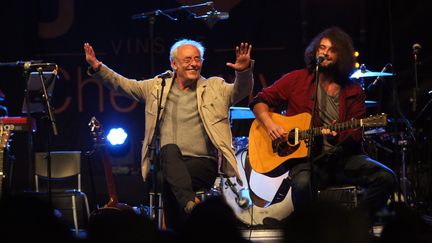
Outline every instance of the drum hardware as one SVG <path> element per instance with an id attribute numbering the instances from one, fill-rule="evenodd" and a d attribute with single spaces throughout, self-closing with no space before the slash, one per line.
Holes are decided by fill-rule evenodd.
<path id="1" fill-rule="evenodd" d="M 373 144 L 378 148 L 383 150 L 390 154 L 394 152 L 393 150 L 385 146 L 378 142 L 373 139 L 369 140 L 369 142 Z"/>
<path id="2" fill-rule="evenodd" d="M 401 167 L 402 165 L 401 172 L 402 174 L 400 180 L 402 193 L 404 200 L 405 204 L 409 205 L 408 188 L 408 183 L 409 183 L 407 175 L 407 165 L 406 160 L 408 148 L 408 144 L 409 144 L 408 140 L 404 139 L 402 139 L 398 141 L 398 145 L 401 146 L 402 155 L 401 156 Z"/>
<path id="3" fill-rule="evenodd" d="M 373 100 L 365 100 L 365 104 L 366 108 L 374 107 L 378 106 L 378 102 Z"/>
<path id="4" fill-rule="evenodd" d="M 386 72 L 388 69 L 392 67 L 392 63 L 387 63 L 380 72 L 372 71 L 371 71 L 366 68 L 365 64 L 361 64 L 359 68 L 354 71 L 350 76 L 349 78 L 352 80 L 359 80 L 359 82 L 363 90 L 370 90 L 378 84 L 381 79 L 382 81 L 383 77 L 386 77 L 391 76 L 395 76 L 395 73 Z M 372 77 L 376 77 L 366 88 L 365 85 L 364 78 L 370 78 Z"/>

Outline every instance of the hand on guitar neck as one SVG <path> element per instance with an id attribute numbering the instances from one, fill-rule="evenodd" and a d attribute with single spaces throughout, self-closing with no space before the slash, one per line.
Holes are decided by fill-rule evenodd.
<path id="1" fill-rule="evenodd" d="M 114 178 L 112 171 L 112 166 L 108 155 L 105 146 L 105 136 L 102 127 L 101 123 L 93 116 L 88 124 L 91 129 L 91 133 L 93 137 L 95 150 L 101 151 L 105 176 L 109 195 L 109 201 L 104 205 L 102 209 L 106 208 L 124 210 L 129 211 L 133 211 L 133 208 L 128 205 L 124 203 L 120 203 L 118 200 Z"/>

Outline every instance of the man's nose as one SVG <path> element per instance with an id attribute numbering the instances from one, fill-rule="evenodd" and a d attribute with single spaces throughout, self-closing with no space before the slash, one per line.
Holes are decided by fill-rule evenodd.
<path id="1" fill-rule="evenodd" d="M 324 54 L 327 58 L 329 50 L 331 48 L 327 48 L 323 50 L 322 54 Z"/>
<path id="2" fill-rule="evenodd" d="M 193 65 L 197 65 L 201 62 L 194 59 L 192 59 L 190 64 Z"/>

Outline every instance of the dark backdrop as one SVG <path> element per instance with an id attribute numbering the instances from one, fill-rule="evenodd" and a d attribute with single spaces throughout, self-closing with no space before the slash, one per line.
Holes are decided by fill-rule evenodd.
<path id="1" fill-rule="evenodd" d="M 122 125 L 129 134 L 129 147 L 122 161 L 113 157 L 121 198 L 135 204 L 147 201 L 146 186 L 139 177 L 140 147 L 144 131 L 144 105 L 113 95 L 85 73 L 87 67 L 83 53 L 83 42 L 91 42 L 100 60 L 126 77 L 141 79 L 162 72 L 169 68 L 169 46 L 178 39 L 186 37 L 202 41 L 207 49 L 203 70 L 205 76 L 219 75 L 232 82 L 234 72 L 225 66 L 226 61 L 234 61 L 234 46 L 243 41 L 253 44 L 253 57 L 256 61 L 254 93 L 272 83 L 284 73 L 303 66 L 303 50 L 312 37 L 323 29 L 333 25 L 340 26 L 351 35 L 360 54 L 358 62 L 366 65 L 369 70 L 378 71 L 388 62 L 393 64 L 396 77 L 383 80 L 378 88 L 367 91 L 368 99 L 380 101 L 381 106 L 369 108 L 369 113 L 386 112 L 395 118 L 400 116 L 395 110 L 396 97 L 404 114 L 411 122 L 419 115 L 415 123 L 416 135 L 420 137 L 413 146 L 421 149 L 420 153 L 411 153 L 412 173 L 417 173 L 421 179 L 417 184 L 430 184 L 430 138 L 431 132 L 427 125 L 431 112 L 427 108 L 421 116 L 419 111 L 432 96 L 427 93 L 431 88 L 431 37 L 426 27 L 430 21 L 428 16 L 432 10 L 425 1 L 380 1 L 364 0 L 354 1 L 332 0 L 277 1 L 273 0 L 215 0 L 217 10 L 230 12 L 230 19 L 213 24 L 190 18 L 184 11 L 174 14 L 179 20 L 173 21 L 161 15 L 157 16 L 154 25 L 154 69 L 152 74 L 150 59 L 150 25 L 148 19 L 132 20 L 131 16 L 138 13 L 195 4 L 201 1 L 186 0 L 112 1 L 46 0 L 22 2 L 16 1 L 5 1 L 0 10 L 1 41 L 0 50 L 0 62 L 13 62 L 19 60 L 41 60 L 58 64 L 60 68 L 59 78 L 56 82 L 52 104 L 55 108 L 59 133 L 48 146 L 47 137 L 48 129 L 38 114 L 38 131 L 34 135 L 34 147 L 36 151 L 44 151 L 49 147 L 53 150 L 78 150 L 87 151 L 93 147 L 87 124 L 92 116 L 96 116 L 106 128 Z M 6 96 L 2 104 L 8 108 L 10 116 L 22 116 L 21 110 L 25 83 L 20 68 L 0 67 L 0 88 Z M 10 147 L 16 157 L 13 189 L 17 191 L 32 188 L 31 166 L 26 160 L 26 135 L 16 134 L 16 138 Z M 419 106 L 414 112 L 410 100 L 414 86 L 412 46 L 415 42 L 422 45 L 418 72 L 419 88 Z M 376 138 L 395 152 L 390 155 L 377 151 L 388 165 L 398 170 L 400 163 L 400 155 L 394 141 L 400 140 L 400 135 L 388 132 L 390 139 Z M 84 165 L 84 188 L 89 189 L 86 165 L 95 166 L 98 193 L 103 195 L 104 187 L 100 161 L 96 159 Z M 245 134 L 244 126 L 238 127 L 233 124 L 234 133 Z M 391 129 L 404 129 L 405 125 L 398 123 Z M 424 187 L 419 189 L 427 196 L 430 189 Z M 246 106 L 249 99 L 245 99 L 238 106 Z M 196 9 L 201 14 L 209 9 Z M 366 85 L 374 79 L 365 79 Z"/>

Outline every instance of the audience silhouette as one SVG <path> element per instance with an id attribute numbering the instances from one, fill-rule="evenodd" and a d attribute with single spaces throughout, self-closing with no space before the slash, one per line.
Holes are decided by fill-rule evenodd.
<path id="1" fill-rule="evenodd" d="M 379 243 L 390 243 L 401 242 L 408 243 L 421 243 L 432 242 L 432 228 L 429 221 L 429 224 L 421 217 L 419 213 L 412 208 L 407 206 L 403 203 L 397 203 L 399 204 L 394 204 L 391 210 L 390 218 L 387 221 L 381 234 Z"/>
<path id="2" fill-rule="evenodd" d="M 43 243 L 60 242 L 66 243 L 76 241 L 71 231 L 61 219 L 54 214 L 54 210 L 50 205 L 48 200 L 38 198 L 33 195 L 28 195 L 25 194 L 21 195 L 10 196 L 2 198 L 0 205 L 0 217 L 2 221 L 2 225 L 0 228 L 0 232 L 1 242 L 45 242 Z"/>
<path id="3" fill-rule="evenodd" d="M 365 243 L 372 242 L 372 237 L 369 231 L 369 221 L 367 215 L 363 211 L 352 210 L 334 203 L 327 203 L 319 202 L 310 205 L 299 211 L 295 211 L 287 218 L 284 230 L 285 237 L 285 242 L 294 243 L 343 243 L 347 242 L 354 243 Z"/>
<path id="4" fill-rule="evenodd" d="M 201 203 L 197 204 L 191 213 L 184 226 L 180 231 L 180 236 L 181 242 L 207 242 L 211 243 L 216 242 L 250 242 L 243 238 L 238 227 L 238 221 L 232 209 L 221 196 L 215 196 L 207 199 Z"/>

